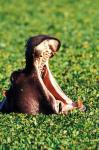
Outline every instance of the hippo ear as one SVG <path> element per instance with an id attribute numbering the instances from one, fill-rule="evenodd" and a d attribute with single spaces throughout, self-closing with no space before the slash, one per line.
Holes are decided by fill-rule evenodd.
<path id="1" fill-rule="evenodd" d="M 50 39 L 49 42 L 49 46 L 53 52 L 57 52 L 60 47 L 60 45 L 61 45 L 59 40 L 55 39 Z"/>

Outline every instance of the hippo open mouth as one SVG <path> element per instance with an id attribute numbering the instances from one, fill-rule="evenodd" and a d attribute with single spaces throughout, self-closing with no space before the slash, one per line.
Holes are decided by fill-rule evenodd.
<path id="1" fill-rule="evenodd" d="M 69 98 L 65 95 L 57 83 L 52 75 L 52 74 L 49 68 L 49 59 L 54 56 L 57 51 L 58 50 L 60 46 L 60 42 L 58 40 L 54 39 L 47 39 L 43 41 L 38 45 L 34 48 L 34 54 L 33 52 L 34 58 L 34 63 L 41 78 L 42 78 L 43 82 L 45 85 L 47 89 L 55 98 L 58 102 L 60 102 L 61 105 L 60 105 L 58 105 L 62 107 L 57 109 L 59 109 L 59 111 L 65 111 L 67 114 L 67 111 L 71 110 L 75 107 L 77 107 L 77 104 L 75 103 Z M 65 106 L 64 108 L 61 106 L 62 104 Z"/>
<path id="2" fill-rule="evenodd" d="M 83 104 L 81 103 L 76 103 L 66 96 L 59 86 L 55 79 L 54 78 L 49 68 L 49 61 L 52 56 L 54 56 L 60 47 L 60 41 L 56 38 L 45 35 L 40 35 L 32 37 L 27 41 L 26 48 L 26 54 L 25 52 L 26 59 L 26 65 L 24 69 L 19 70 L 12 73 L 10 78 L 11 84 L 10 88 L 8 89 L 6 93 L 5 98 L 0 104 L 0 111 L 3 112 L 15 112 L 31 114 L 43 113 L 46 114 L 59 113 L 63 113 L 67 114 L 68 111 L 77 108 L 84 110 L 85 108 Z"/>

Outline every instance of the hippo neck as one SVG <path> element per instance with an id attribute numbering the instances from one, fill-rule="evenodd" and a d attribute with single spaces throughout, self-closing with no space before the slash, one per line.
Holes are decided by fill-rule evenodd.
<path id="1" fill-rule="evenodd" d="M 26 64 L 25 68 L 26 72 L 31 73 L 31 72 L 34 73 L 36 72 L 36 69 L 34 65 L 33 60 L 26 60 Z"/>

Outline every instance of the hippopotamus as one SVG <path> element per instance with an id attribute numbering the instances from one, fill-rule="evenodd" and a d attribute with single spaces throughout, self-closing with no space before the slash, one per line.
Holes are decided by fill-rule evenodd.
<path id="1" fill-rule="evenodd" d="M 5 94 L 5 98 L 0 103 L 0 112 L 5 113 L 9 113 L 13 112 L 18 113 L 22 113 L 35 115 L 40 113 L 45 114 L 57 114 L 62 113 L 67 114 L 67 112 L 72 110 L 76 108 L 84 109 L 84 105 L 80 103 L 74 102 L 68 97 L 66 95 L 62 90 L 54 78 L 49 68 L 49 61 L 56 53 L 59 49 L 61 45 L 61 43 L 57 38 L 47 35 L 38 35 L 36 36 L 31 37 L 27 40 L 26 47 L 25 56 L 26 64 L 24 68 L 13 72 L 11 75 L 10 80 L 11 84 L 9 89 L 7 90 Z"/>

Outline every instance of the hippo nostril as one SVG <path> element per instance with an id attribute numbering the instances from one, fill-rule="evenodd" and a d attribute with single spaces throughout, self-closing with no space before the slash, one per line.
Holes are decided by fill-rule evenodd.
<path id="1" fill-rule="evenodd" d="M 55 51 L 52 45 L 49 45 L 49 48 L 54 52 Z"/>
<path id="2" fill-rule="evenodd" d="M 35 57 L 38 58 L 43 56 L 41 52 L 42 51 L 37 51 L 39 50 L 35 51 Z"/>

